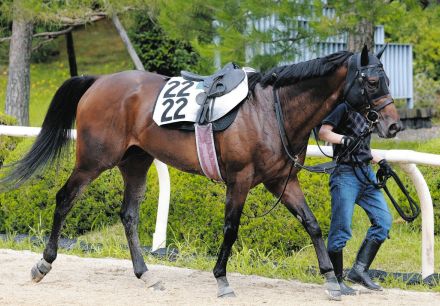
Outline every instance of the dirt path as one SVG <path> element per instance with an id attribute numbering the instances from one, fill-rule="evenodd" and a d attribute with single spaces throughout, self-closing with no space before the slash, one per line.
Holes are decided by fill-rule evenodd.
<path id="1" fill-rule="evenodd" d="M 41 283 L 33 284 L 30 280 L 30 269 L 42 255 L 26 251 L 19 251 L 0 249 L 0 305 L 163 305 L 281 305 L 394 305 L 440 305 L 440 294 L 415 292 L 390 289 L 380 293 L 370 293 L 362 292 L 359 296 L 345 297 L 341 303 L 328 301 L 323 291 L 322 286 L 298 282 L 235 274 L 230 274 L 229 280 L 237 295 L 237 298 L 216 299 L 216 283 L 211 273 L 187 269 L 154 265 L 150 265 L 150 270 L 164 281 L 166 291 L 156 291 L 145 288 L 144 283 L 133 276 L 131 261 L 114 259 L 95 259 L 64 255 L 59 255 L 51 271 Z"/>

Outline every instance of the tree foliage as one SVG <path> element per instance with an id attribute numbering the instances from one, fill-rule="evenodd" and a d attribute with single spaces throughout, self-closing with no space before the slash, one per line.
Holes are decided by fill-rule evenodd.
<path id="1" fill-rule="evenodd" d="M 190 69 L 198 63 L 199 56 L 188 42 L 181 40 L 170 39 L 162 29 L 150 16 L 148 11 L 143 10 L 137 12 L 134 17 L 134 22 L 129 33 L 130 38 L 146 70 L 151 71 L 170 76 L 178 75 L 181 70 L 186 70 Z"/>
<path id="2" fill-rule="evenodd" d="M 366 20 L 376 25 L 383 17 L 394 13 L 393 8 L 389 5 L 390 1 L 386 0 L 365 1 L 363 0 L 328 0 L 326 6 L 335 10 L 335 16 L 328 16 L 320 15 L 318 19 L 315 21 L 314 25 L 318 28 L 321 35 L 326 36 L 356 31 L 356 26 L 360 20 Z"/>
<path id="3" fill-rule="evenodd" d="M 216 52 L 220 52 L 222 64 L 233 60 L 240 64 L 250 64 L 263 70 L 277 64 L 281 61 L 291 60 L 299 51 L 296 44 L 300 40 L 307 40 L 312 38 L 314 32 L 312 28 L 304 28 L 294 16 L 309 16 L 313 11 L 313 5 L 321 2 L 308 0 L 300 1 L 273 1 L 251 0 L 231 0 L 221 1 L 217 0 L 175 1 L 164 0 L 159 11 L 159 21 L 169 34 L 177 38 L 183 38 L 191 42 L 203 57 L 216 58 Z M 262 48 L 270 49 L 270 54 L 264 54 L 260 52 Z M 260 27 L 263 23 L 267 24 L 265 32 Z M 274 22 L 275 18 L 277 15 L 277 22 Z"/>
<path id="4" fill-rule="evenodd" d="M 297 44 L 299 40 L 307 43 L 343 33 L 355 32 L 358 24 L 362 19 L 376 25 L 381 24 L 385 26 L 388 42 L 412 43 L 414 48 L 415 72 L 428 72 L 430 78 L 438 78 L 440 74 L 440 6 L 437 1 L 403 0 L 379 0 L 375 1 L 353 0 L 329 0 L 325 2 L 318 0 L 288 1 L 236 0 L 219 1 L 215 0 L 175 1 L 162 0 L 157 7 L 159 22 L 172 38 L 189 40 L 203 58 L 215 59 L 217 52 L 221 55 L 221 62 L 235 61 L 241 64 L 249 64 L 264 70 L 281 62 L 290 60 L 301 51 Z M 279 21 L 271 24 L 266 32 L 255 26 L 259 23 L 270 23 L 270 19 L 276 15 Z M 335 8 L 334 17 L 324 16 L 322 11 L 324 7 Z M 310 21 L 308 27 L 303 27 L 300 21 L 305 19 Z"/>
<path id="5" fill-rule="evenodd" d="M 394 42 L 409 43 L 413 45 L 414 59 L 414 69 L 415 73 L 425 73 L 431 78 L 439 80 L 440 78 L 440 4 L 431 1 L 429 5 L 423 5 L 423 1 L 411 0 L 402 0 L 400 1 L 394 1 L 389 4 L 394 13 L 385 15 L 380 20 L 385 26 L 386 31 L 390 41 Z"/>

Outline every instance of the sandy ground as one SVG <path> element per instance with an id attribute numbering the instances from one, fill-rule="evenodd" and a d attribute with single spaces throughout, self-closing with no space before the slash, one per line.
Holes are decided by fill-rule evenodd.
<path id="1" fill-rule="evenodd" d="M 216 299 L 216 283 L 212 273 L 188 269 L 154 265 L 148 267 L 158 277 L 162 279 L 166 288 L 163 292 L 145 288 L 143 282 L 134 277 L 130 260 L 83 258 L 60 254 L 54 264 L 51 272 L 40 283 L 35 284 L 30 281 L 30 269 L 42 256 L 28 251 L 19 251 L 0 249 L 0 305 L 164 305 L 312 305 L 440 305 L 440 294 L 405 291 L 394 289 L 388 289 L 379 293 L 369 293 L 364 291 L 358 296 L 344 297 L 342 302 L 333 302 L 327 300 L 322 286 L 290 281 L 229 273 L 229 282 L 237 294 L 237 298 Z"/>

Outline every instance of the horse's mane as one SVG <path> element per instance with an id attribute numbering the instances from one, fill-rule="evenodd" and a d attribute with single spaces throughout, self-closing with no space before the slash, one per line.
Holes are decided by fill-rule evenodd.
<path id="1" fill-rule="evenodd" d="M 354 53 L 347 51 L 340 51 L 321 58 L 319 58 L 295 64 L 287 65 L 273 68 L 265 74 L 257 72 L 250 75 L 248 79 L 249 88 L 252 92 L 258 82 L 264 88 L 272 84 L 276 88 L 294 84 L 302 80 L 323 76 L 329 74 L 334 71 L 346 62 L 346 60 Z"/>

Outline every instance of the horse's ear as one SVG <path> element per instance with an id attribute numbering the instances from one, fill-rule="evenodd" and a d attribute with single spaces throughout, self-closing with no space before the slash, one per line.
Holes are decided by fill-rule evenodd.
<path id="1" fill-rule="evenodd" d="M 387 47 L 388 45 L 388 43 L 386 44 L 376 53 L 376 57 L 379 59 L 380 59 L 383 53 Z"/>
<path id="2" fill-rule="evenodd" d="M 369 59 L 368 48 L 365 44 L 364 46 L 361 53 L 361 66 L 367 66 L 369 62 Z"/>

